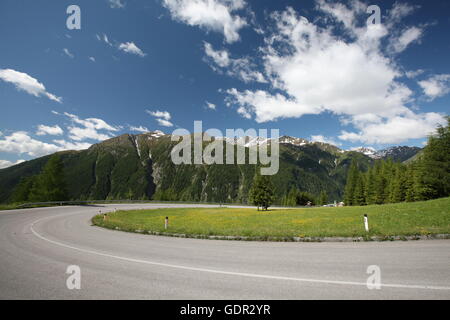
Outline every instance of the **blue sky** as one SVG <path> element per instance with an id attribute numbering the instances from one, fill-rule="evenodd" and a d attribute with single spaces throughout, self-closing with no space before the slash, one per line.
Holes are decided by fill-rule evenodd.
<path id="1" fill-rule="evenodd" d="M 152 0 L 40 1 L 2 0 L 0 4 L 0 37 L 2 44 L 0 52 L 0 168 L 63 149 L 83 149 L 106 138 L 125 133 L 137 133 L 141 130 L 161 130 L 169 134 L 176 128 L 193 129 L 193 120 L 203 120 L 203 129 L 252 128 L 280 128 L 280 134 L 333 143 L 344 149 L 362 146 L 381 148 L 392 145 L 423 145 L 426 137 L 438 123 L 442 123 L 449 109 L 450 71 L 449 57 L 450 3 L 446 1 L 374 1 L 368 2 L 236 0 Z M 81 30 L 68 30 L 66 8 L 74 3 L 81 8 Z M 371 14 L 366 12 L 368 5 L 378 5 L 381 13 L 381 23 L 367 25 L 366 20 Z"/>

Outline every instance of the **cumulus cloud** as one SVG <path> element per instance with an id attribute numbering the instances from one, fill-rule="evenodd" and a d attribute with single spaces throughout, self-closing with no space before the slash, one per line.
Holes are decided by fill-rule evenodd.
<path id="1" fill-rule="evenodd" d="M 272 95 L 266 91 L 260 90 L 253 91 L 247 90 L 241 92 L 234 88 L 227 90 L 228 97 L 226 98 L 228 105 L 233 104 L 239 105 L 237 112 L 246 118 L 251 118 L 252 114 L 255 114 L 255 120 L 258 122 L 268 122 L 280 118 L 299 117 L 306 114 L 317 114 L 321 112 L 321 108 L 317 108 L 304 104 L 298 103 L 295 99 L 287 97 L 279 93 Z"/>
<path id="2" fill-rule="evenodd" d="M 310 141 L 315 142 L 325 143 L 337 146 L 343 145 L 341 143 L 337 142 L 334 138 L 330 137 L 326 137 L 322 135 L 313 135 L 310 137 Z"/>
<path id="3" fill-rule="evenodd" d="M 134 126 L 130 126 L 130 129 L 131 131 L 140 132 L 142 133 L 149 132 L 148 128 L 141 126 L 138 127 Z"/>
<path id="4" fill-rule="evenodd" d="M 33 157 L 37 157 L 42 156 L 56 152 L 61 150 L 61 148 L 53 144 L 46 143 L 35 139 L 29 136 L 27 132 L 23 131 L 18 131 L 6 136 L 0 140 L 0 151 L 3 152 L 19 154 L 26 154 Z"/>
<path id="5" fill-rule="evenodd" d="M 224 35 L 226 42 L 231 43 L 240 40 L 239 30 L 248 24 L 246 20 L 234 12 L 243 9 L 246 5 L 245 0 L 163 0 L 163 4 L 170 12 L 173 19 L 187 24 L 191 26 L 197 26 L 210 31 L 220 32 Z"/>
<path id="6" fill-rule="evenodd" d="M 264 77 L 262 73 L 256 70 L 256 66 L 252 63 L 248 57 L 240 58 L 233 59 L 227 50 L 215 50 L 210 43 L 205 42 L 204 45 L 205 55 L 206 55 L 204 60 L 208 63 L 213 70 L 219 73 L 224 73 L 230 76 L 235 77 L 245 82 L 258 82 L 263 83 L 267 82 Z"/>
<path id="7" fill-rule="evenodd" d="M 43 84 L 36 79 L 25 73 L 21 72 L 11 69 L 0 69 L 0 79 L 6 82 L 14 84 L 18 90 L 26 92 L 36 97 L 44 96 L 52 100 L 60 103 L 62 102 L 62 98 L 48 92 Z"/>
<path id="8" fill-rule="evenodd" d="M 36 135 L 42 136 L 43 135 L 62 135 L 63 133 L 63 129 L 57 125 L 53 126 L 39 125 L 37 130 Z"/>
<path id="9" fill-rule="evenodd" d="M 368 144 L 395 144 L 410 139 L 420 139 L 429 135 L 435 131 L 437 125 L 445 125 L 446 121 L 441 114 L 431 112 L 427 113 L 415 114 L 411 112 L 406 115 L 383 119 L 377 122 L 360 122 L 356 125 L 360 131 L 356 132 L 351 132 L 343 131 L 339 137 L 340 139 L 353 142 L 362 142 Z"/>
<path id="10" fill-rule="evenodd" d="M 0 169 L 2 169 L 10 167 L 21 163 L 25 161 L 26 160 L 21 159 L 14 162 L 6 160 L 0 160 Z"/>
<path id="11" fill-rule="evenodd" d="M 419 81 L 418 84 L 422 89 L 424 93 L 430 100 L 434 100 L 436 98 L 444 96 L 450 92 L 450 74 L 440 74 L 438 75 L 434 75 L 425 80 Z"/>
<path id="12" fill-rule="evenodd" d="M 136 46 L 134 42 L 127 42 L 123 43 L 120 43 L 118 47 L 120 51 L 121 50 L 124 51 L 124 52 L 137 55 L 141 57 L 145 57 L 147 55 L 141 49 Z"/>
<path id="13" fill-rule="evenodd" d="M 74 124 L 78 124 L 79 126 L 72 125 L 68 127 L 69 138 L 75 141 L 81 141 L 89 139 L 100 141 L 105 140 L 111 138 L 110 132 L 115 132 L 120 129 L 110 125 L 103 120 L 102 119 L 94 118 L 81 119 L 76 115 L 65 112 L 64 115 L 70 118 Z M 98 132 L 101 130 L 107 132 Z"/>
<path id="14" fill-rule="evenodd" d="M 316 0 L 316 8 L 321 14 L 313 22 L 301 16 L 292 8 L 270 14 L 273 27 L 268 28 L 270 32 L 264 33 L 264 44 L 260 49 L 264 71 L 264 77 L 271 85 L 270 89 L 239 90 L 235 88 L 225 89 L 227 105 L 236 107 L 238 113 L 247 118 L 254 117 L 257 122 L 265 122 L 285 118 L 294 118 L 309 114 L 316 114 L 327 112 L 337 115 L 360 131 L 341 133 L 341 139 L 356 141 L 370 141 L 375 140 L 379 143 L 425 137 L 436 123 L 441 123 L 443 116 L 435 113 L 414 114 L 408 106 L 414 101 L 414 95 L 410 88 L 401 81 L 405 73 L 396 62 L 396 55 L 406 49 L 412 43 L 420 39 L 422 32 L 419 27 L 410 27 L 399 33 L 395 22 L 415 10 L 412 6 L 395 4 L 389 15 L 389 21 L 381 24 L 365 24 L 367 4 L 357 0 L 351 1 L 348 5 L 321 0 Z M 402 131 L 393 137 L 383 131 L 398 124 L 402 128 L 407 128 L 410 123 L 417 123 L 417 128 L 410 131 Z M 222 53 L 211 54 L 211 59 L 217 59 L 216 64 L 230 65 L 230 55 Z M 368 136 L 369 128 L 374 138 Z M 368 128 L 360 127 L 361 122 Z"/>
<path id="15" fill-rule="evenodd" d="M 91 143 L 83 142 L 75 142 L 67 141 L 63 139 L 56 139 L 52 141 L 57 144 L 62 150 L 83 150 L 87 149 L 92 145 Z"/>
<path id="16" fill-rule="evenodd" d="M 171 127 L 173 126 L 173 123 L 170 122 L 171 116 L 169 112 L 165 111 L 154 111 L 146 110 L 146 111 L 149 115 L 153 116 L 160 126 Z"/>

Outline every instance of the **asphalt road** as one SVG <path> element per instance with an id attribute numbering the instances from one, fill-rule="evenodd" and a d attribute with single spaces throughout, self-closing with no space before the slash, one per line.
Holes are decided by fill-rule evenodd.
<path id="1" fill-rule="evenodd" d="M 344 243 L 283 243 L 227 241 L 187 239 L 144 235 L 108 230 L 92 226 L 90 220 L 99 210 L 103 212 L 117 208 L 152 208 L 178 205 L 139 205 L 74 206 L 17 210 L 0 212 L 0 299 L 450 299 L 450 240 L 440 240 L 396 242 Z M 81 289 L 68 290 L 66 283 L 69 276 L 66 272 L 68 265 L 78 265 L 81 271 Z M 368 276 L 367 268 L 373 264 L 381 268 L 381 289 L 369 289 L 366 284 Z"/>

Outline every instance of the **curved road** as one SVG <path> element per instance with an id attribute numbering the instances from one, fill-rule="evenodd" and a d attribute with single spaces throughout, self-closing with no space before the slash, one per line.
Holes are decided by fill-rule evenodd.
<path id="1" fill-rule="evenodd" d="M 105 212 L 120 209 L 169 207 L 190 205 L 151 204 L 125 205 L 116 205 L 42 208 L 6 211 L 0 212 L 0 299 L 450 299 L 450 240 L 439 240 L 400 242 L 342 243 L 280 243 L 203 240 L 152 236 L 108 230 L 92 226 L 89 219 L 100 211 Z M 66 272 L 68 265 L 78 265 L 81 270 L 81 289 L 69 290 L 65 283 L 69 276 Z M 367 289 L 366 282 L 368 277 L 367 268 L 371 265 L 379 266 L 381 273 L 382 289 Z"/>

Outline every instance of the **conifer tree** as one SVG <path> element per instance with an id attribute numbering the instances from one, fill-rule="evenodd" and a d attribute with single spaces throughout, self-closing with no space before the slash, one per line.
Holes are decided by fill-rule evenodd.
<path id="1" fill-rule="evenodd" d="M 435 134 L 429 137 L 427 145 L 424 149 L 422 157 L 419 162 L 418 173 L 418 178 L 421 183 L 418 187 L 419 197 L 424 200 L 449 196 L 450 194 L 450 115 L 447 118 L 447 125 L 438 127 Z"/>
<path id="2" fill-rule="evenodd" d="M 257 207 L 258 211 L 260 206 L 263 210 L 267 210 L 273 202 L 274 198 L 274 188 L 270 178 L 270 176 L 264 175 L 260 175 L 259 173 L 255 175 L 254 181 L 252 187 L 250 191 L 250 201 Z"/>
<path id="3" fill-rule="evenodd" d="M 319 197 L 319 204 L 322 205 L 326 205 L 328 202 L 328 196 L 325 190 L 322 190 Z"/>
<path id="4" fill-rule="evenodd" d="M 401 165 L 398 165 L 396 169 L 390 193 L 390 202 L 392 203 L 396 203 L 405 201 L 407 184 L 406 183 L 406 177 L 405 166 Z"/>
<path id="5" fill-rule="evenodd" d="M 68 195 L 64 175 L 64 169 L 63 164 L 59 156 L 55 154 L 48 160 L 42 171 L 36 178 L 31 189 L 30 193 L 29 200 L 38 202 L 49 201 L 63 201 L 68 199 Z"/>
<path id="6" fill-rule="evenodd" d="M 24 178 L 23 177 L 17 187 L 14 189 L 12 197 L 12 201 L 15 202 L 26 202 L 30 200 L 30 193 L 32 189 L 34 183 L 36 179 L 34 175 L 30 177 Z"/>
<path id="7" fill-rule="evenodd" d="M 361 206 L 366 205 L 365 186 L 365 181 L 364 176 L 362 173 L 358 173 L 356 180 L 356 183 L 354 191 L 353 205 Z"/>
<path id="8" fill-rule="evenodd" d="M 366 202 L 368 205 L 373 204 L 375 204 L 375 170 L 372 166 L 367 172 L 366 174 L 365 183 Z"/>
<path id="9" fill-rule="evenodd" d="M 345 205 L 349 206 L 353 205 L 354 195 L 355 189 L 358 179 L 359 172 L 357 166 L 356 161 L 352 160 L 347 177 L 347 180 L 344 193 L 344 201 Z"/>

